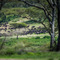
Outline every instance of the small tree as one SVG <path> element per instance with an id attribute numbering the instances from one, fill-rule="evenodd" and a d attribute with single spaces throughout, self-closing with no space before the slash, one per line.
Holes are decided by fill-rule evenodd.
<path id="1" fill-rule="evenodd" d="M 18 29 L 25 28 L 27 25 L 24 23 L 10 23 L 10 26 L 13 28 L 17 29 L 18 27 Z M 18 33 L 18 31 L 14 33 L 18 34 L 17 35 L 17 40 L 18 38 L 19 31 Z"/>

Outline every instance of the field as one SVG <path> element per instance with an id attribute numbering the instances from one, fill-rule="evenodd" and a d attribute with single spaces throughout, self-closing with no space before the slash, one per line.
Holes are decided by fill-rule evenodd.
<path id="1" fill-rule="evenodd" d="M 56 60 L 60 59 L 59 55 L 60 57 L 60 52 L 53 52 L 49 51 L 50 39 L 50 37 L 48 36 L 43 36 L 43 38 L 41 38 L 37 36 L 36 37 L 32 37 L 28 38 L 27 37 L 23 38 L 15 39 L 17 38 L 6 38 L 6 40 L 3 46 L 3 49 L 0 50 L 0 58 L 11 59 L 16 59 L 14 58 L 19 59 L 25 59 L 23 60 L 29 59 L 33 59 L 34 60 L 35 59 L 40 60 L 38 59 L 47 60 L 45 59 L 49 60 L 52 59 L 50 60 L 56 59 Z M 5 38 L 1 38 L 1 41 L 5 40 L 3 39 Z"/>
<path id="2" fill-rule="evenodd" d="M 4 9 L 4 7 L 3 7 L 0 13 L 1 17 L 0 15 L 1 20 L 0 18 L 1 25 L 0 26 L 0 60 L 60 60 L 60 52 L 52 51 L 50 51 L 50 44 L 51 38 L 48 32 L 51 32 L 51 28 L 49 24 L 48 20 L 45 15 L 43 11 L 37 8 L 29 6 L 28 8 L 28 6 L 26 7 L 19 6 L 18 2 L 16 3 L 12 3 L 14 2 L 10 3 L 7 3 Z M 57 31 L 55 31 L 56 37 L 55 35 L 55 40 L 57 40 L 57 36 L 58 34 L 57 29 L 54 29 Z M 18 4 L 16 5 L 20 7 L 15 7 L 14 8 L 15 4 Z M 25 25 L 23 28 L 22 26 L 25 24 Z M 8 5 L 9 6 L 11 7 L 9 9 Z M 13 5 L 10 6 L 10 4 L 11 4 Z M 55 45 L 54 50 L 56 47 Z M 20 4 L 22 4 L 21 2 Z M 15 22 L 15 26 L 14 24 Z M 54 27 L 56 28 L 56 26 Z M 41 23 L 42 22 L 44 23 Z"/>

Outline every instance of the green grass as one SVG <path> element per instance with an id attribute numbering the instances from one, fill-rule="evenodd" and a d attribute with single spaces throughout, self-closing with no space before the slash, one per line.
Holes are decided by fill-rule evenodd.
<path id="1" fill-rule="evenodd" d="M 50 37 L 49 36 L 45 36 L 44 38 L 35 37 L 25 38 L 19 38 L 18 40 L 15 38 L 11 38 L 9 39 L 7 38 L 2 50 L 0 50 L 0 58 L 11 59 L 11 58 L 16 59 L 39 59 L 43 60 L 56 59 L 57 60 L 60 59 L 60 52 L 50 52 L 49 49 L 50 41 Z M 3 39 L 2 38 L 2 40 L 3 40 Z M 0 40 L 0 42 L 1 42 L 1 41 Z M 57 58 L 58 58 L 59 59 L 57 59 Z"/>
<path id="2" fill-rule="evenodd" d="M 38 52 L 38 51 L 40 52 L 40 51 L 43 51 L 43 52 L 45 51 L 48 50 L 49 44 L 50 43 L 50 38 L 48 39 L 48 38 L 46 38 L 44 39 L 44 38 L 38 38 L 38 37 L 36 37 L 35 38 L 33 37 L 33 38 L 19 38 L 18 40 L 16 38 L 11 38 L 9 39 L 7 38 L 3 50 L 5 50 L 4 52 L 6 51 L 5 49 L 9 50 L 8 49 L 13 49 L 13 50 L 16 50 L 18 52 L 18 50 L 21 50 L 21 49 L 24 50 L 24 54 L 25 52 L 32 52 L 33 51 L 33 52 Z M 23 53 L 23 50 L 22 53 Z M 2 52 L 3 52 L 3 51 Z"/>
<path id="3" fill-rule="evenodd" d="M 44 59 L 42 60 L 48 59 L 46 60 L 51 59 L 58 59 L 56 60 L 60 59 L 60 51 L 59 53 L 55 52 L 42 52 L 44 53 L 40 52 L 42 53 L 30 55 L 28 54 L 16 55 L 18 54 L 14 55 L 6 55 L 2 56 L 1 54 L 0 58 L 11 59 L 11 58 L 16 59 Z"/>

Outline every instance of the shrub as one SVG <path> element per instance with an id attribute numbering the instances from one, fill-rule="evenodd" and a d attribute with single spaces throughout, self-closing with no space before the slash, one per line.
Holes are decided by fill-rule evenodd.
<path id="1" fill-rule="evenodd" d="M 11 48 L 6 48 L 8 49 L 4 49 L 0 50 L 0 55 L 10 55 L 15 54 L 15 50 Z"/>
<path id="2" fill-rule="evenodd" d="M 42 38 L 50 38 L 50 36 L 45 36 Z"/>
<path id="3" fill-rule="evenodd" d="M 40 39 L 40 37 L 38 36 L 34 39 Z"/>
<path id="4" fill-rule="evenodd" d="M 49 58 L 51 59 L 47 59 L 50 60 L 55 60 L 53 58 Z"/>
<path id="5" fill-rule="evenodd" d="M 7 55 L 11 55 L 15 53 L 14 49 L 7 49 L 5 54 Z"/>
<path id="6" fill-rule="evenodd" d="M 36 55 L 32 52 L 27 52 L 28 55 Z"/>
<path id="7" fill-rule="evenodd" d="M 37 20 L 30 20 L 28 21 L 24 22 L 28 24 L 37 23 Z"/>
<path id="8" fill-rule="evenodd" d="M 27 24 L 23 23 L 10 23 L 10 25 L 14 28 L 22 28 L 27 26 Z"/>
<path id="9" fill-rule="evenodd" d="M 18 23 L 18 27 L 23 28 L 21 27 L 25 27 L 28 26 L 24 23 Z"/>

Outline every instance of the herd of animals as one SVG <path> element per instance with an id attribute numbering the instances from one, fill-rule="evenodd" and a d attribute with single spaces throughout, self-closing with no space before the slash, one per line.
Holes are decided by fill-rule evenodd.
<path id="1" fill-rule="evenodd" d="M 12 27 L 7 28 L 8 26 L 6 22 L 5 25 L 4 23 L 2 28 L 0 28 L 0 30 L 1 31 L 3 30 L 5 31 L 5 33 L 1 33 L 0 31 L 0 37 L 1 36 L 7 35 L 12 35 L 12 31 L 13 32 L 17 34 L 23 35 L 32 34 L 34 33 L 35 34 L 47 33 L 47 30 L 46 29 L 39 26 L 37 27 L 33 26 L 30 28 L 29 29 L 30 26 L 29 25 L 26 27 L 24 29 L 21 33 L 20 30 L 17 32 L 19 33 L 17 33 L 15 28 L 10 28 Z M 6 30 L 8 32 L 7 34 L 6 32 Z M 0 25 L 0 27 L 1 27 L 1 26 Z M 4 27 L 5 28 L 3 28 L 3 27 Z M 21 29 L 22 29 L 22 28 L 21 27 Z M 14 32 L 14 30 L 15 30 L 15 31 Z M 10 33 L 11 34 L 9 34 L 9 33 Z"/>

